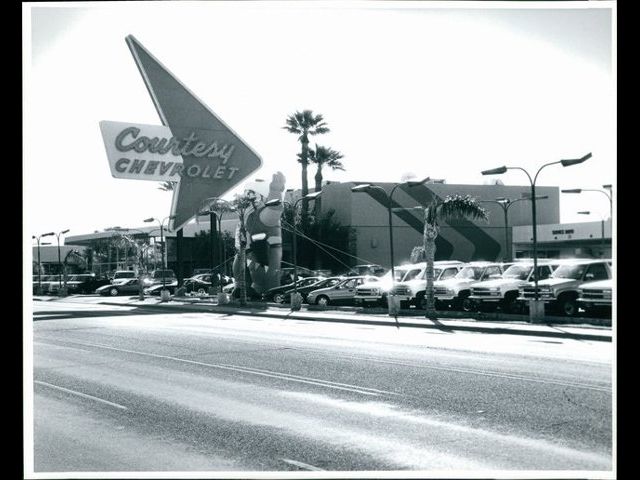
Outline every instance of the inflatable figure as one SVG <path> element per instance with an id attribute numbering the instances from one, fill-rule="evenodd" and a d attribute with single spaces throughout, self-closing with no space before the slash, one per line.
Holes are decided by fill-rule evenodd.
<path id="1" fill-rule="evenodd" d="M 253 207 L 245 217 L 247 270 L 251 278 L 251 287 L 258 295 L 269 289 L 280 285 L 282 249 L 281 216 L 284 208 L 282 203 L 276 206 L 264 206 L 265 202 L 275 199 L 282 200 L 282 194 L 285 188 L 285 177 L 280 171 L 273 175 L 267 192 L 261 192 L 260 185 L 251 186 L 245 191 L 250 190 L 257 195 Z M 237 279 L 241 277 L 241 260 L 236 253 L 233 264 L 234 277 Z M 240 227 L 236 231 L 236 248 L 239 248 L 240 240 Z"/>

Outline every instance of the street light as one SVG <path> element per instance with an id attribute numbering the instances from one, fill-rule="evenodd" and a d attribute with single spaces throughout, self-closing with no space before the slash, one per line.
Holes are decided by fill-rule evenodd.
<path id="1" fill-rule="evenodd" d="M 515 169 L 523 171 L 526 174 L 531 186 L 532 221 L 533 235 L 533 250 L 534 272 L 534 299 L 536 306 L 533 308 L 530 307 L 530 319 L 533 321 L 541 315 L 538 309 L 542 308 L 539 304 L 538 279 L 537 256 L 537 233 L 536 210 L 536 200 L 535 185 L 539 174 L 545 167 L 556 164 L 560 164 L 564 167 L 570 166 L 582 163 L 593 156 L 589 153 L 582 157 L 577 159 L 565 159 L 545 164 L 540 167 L 532 180 L 529 173 L 523 167 L 510 167 L 504 166 L 488 170 L 482 171 L 482 175 L 490 175 L 503 174 L 510 169 Z"/>
<path id="2" fill-rule="evenodd" d="M 145 223 L 156 221 L 160 224 L 161 242 L 162 266 L 162 281 L 161 300 L 164 301 L 168 300 L 165 288 L 166 283 L 165 280 L 166 260 L 165 255 L 164 232 L 164 222 L 175 218 L 175 216 L 168 216 L 161 221 L 153 217 L 144 220 Z"/>
<path id="3" fill-rule="evenodd" d="M 407 185 L 409 187 L 413 187 L 422 185 L 431 179 L 428 177 L 420 181 L 408 181 L 396 184 L 392 189 L 387 198 L 388 198 L 387 208 L 388 212 L 389 238 L 390 251 L 392 292 L 395 285 L 394 252 L 393 243 L 392 218 L 392 198 L 394 193 L 397 188 L 403 185 Z M 379 189 L 386 195 L 386 190 L 377 185 L 371 184 L 362 184 L 352 187 L 351 192 L 361 192 L 373 189 Z"/>
<path id="4" fill-rule="evenodd" d="M 59 267 L 59 293 L 62 297 L 65 293 L 62 289 L 62 267 L 60 247 L 60 235 L 66 234 L 71 230 L 67 229 L 65 230 L 60 232 L 56 234 L 57 240 L 58 265 Z M 65 287 L 66 285 L 66 280 L 65 282 Z"/>
<path id="5" fill-rule="evenodd" d="M 514 200 L 508 198 L 502 197 L 497 198 L 494 200 L 479 200 L 478 203 L 493 203 L 497 204 L 502 208 L 504 215 L 504 222 L 505 244 L 506 253 L 504 261 L 509 261 L 512 259 L 511 244 L 509 241 L 508 230 L 508 211 L 511 206 L 515 203 L 519 201 L 526 200 L 530 200 L 530 197 L 526 197 L 518 198 Z M 538 196 L 535 200 L 547 199 L 549 196 Z"/>
<path id="6" fill-rule="evenodd" d="M 40 244 L 41 246 L 40 240 L 41 238 L 55 235 L 55 232 L 47 232 L 49 233 L 42 234 L 38 236 L 33 236 L 32 234 L 32 239 L 37 239 L 38 271 L 38 285 L 37 294 L 42 296 L 41 275 L 41 265 Z"/>
<path id="7" fill-rule="evenodd" d="M 584 189 L 576 188 L 574 189 L 565 189 L 561 190 L 562 193 L 579 194 L 583 192 L 597 192 L 601 193 L 606 196 L 609 202 L 610 206 L 610 218 L 612 218 L 612 198 L 611 194 L 606 192 L 605 190 L 595 189 Z M 602 187 L 610 190 L 612 189 L 612 185 L 608 184 Z"/>
<path id="8" fill-rule="evenodd" d="M 298 295 L 297 284 L 298 286 L 297 263 L 297 231 L 295 219 L 295 214 L 297 206 L 300 201 L 305 201 L 314 200 L 322 194 L 322 190 L 313 192 L 299 198 L 293 204 L 279 199 L 273 199 L 265 202 L 265 206 L 276 206 L 282 204 L 286 204 L 292 207 L 293 212 L 292 239 L 292 252 L 294 268 L 294 294 L 296 301 L 292 296 L 291 305 L 293 311 L 294 302 L 297 301 Z"/>
<path id="9" fill-rule="evenodd" d="M 601 219 L 601 238 L 602 258 L 606 257 L 605 256 L 605 221 L 604 217 L 602 218 Z M 593 212 L 589 211 L 579 211 L 576 213 L 583 215 L 589 215 Z"/>

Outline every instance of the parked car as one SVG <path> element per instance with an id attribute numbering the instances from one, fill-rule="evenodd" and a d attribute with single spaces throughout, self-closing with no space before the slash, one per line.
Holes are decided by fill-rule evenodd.
<path id="1" fill-rule="evenodd" d="M 208 293 L 209 289 L 212 285 L 212 273 L 206 273 L 204 274 L 198 274 L 184 280 L 183 286 L 186 290 L 186 292 L 193 292 L 201 294 L 205 294 Z"/>
<path id="2" fill-rule="evenodd" d="M 420 268 L 420 273 L 416 275 L 409 273 L 403 278 L 401 282 L 397 283 L 392 293 L 400 297 L 400 304 L 401 308 L 407 308 L 412 305 L 422 309 L 426 308 L 425 302 L 426 282 L 426 261 L 415 265 Z M 464 267 L 464 262 L 452 260 L 448 261 L 434 261 L 434 282 L 440 280 L 445 280 L 453 277 Z"/>
<path id="3" fill-rule="evenodd" d="M 127 270 L 120 270 L 122 271 L 117 271 L 113 273 L 112 281 L 123 279 L 128 279 L 137 278 L 138 276 L 135 271 Z"/>
<path id="4" fill-rule="evenodd" d="M 296 284 L 298 288 L 308 286 L 318 282 L 319 281 L 325 279 L 322 277 L 308 277 L 304 278 L 298 278 L 297 284 L 292 283 L 269 289 L 265 291 L 262 295 L 262 299 L 268 301 L 273 301 L 277 303 L 283 303 L 285 300 L 285 292 L 292 289 Z"/>
<path id="5" fill-rule="evenodd" d="M 469 299 L 474 303 L 474 307 L 481 310 L 493 309 L 499 307 L 503 312 L 518 313 L 522 312 L 522 303 L 517 301 L 519 293 L 519 287 L 526 285 L 533 280 L 534 264 L 532 260 L 527 260 L 523 261 L 518 261 L 506 269 L 502 274 L 502 278 L 486 280 L 472 284 Z M 558 261 L 540 259 L 538 262 L 538 279 L 543 280 L 549 278 L 553 271 L 558 265 Z"/>
<path id="6" fill-rule="evenodd" d="M 471 292 L 469 287 L 474 283 L 490 279 L 501 278 L 502 273 L 511 263 L 506 264 L 494 262 L 474 261 L 466 264 L 454 277 L 444 280 L 439 280 L 434 283 L 434 293 L 436 301 L 436 308 L 448 307 L 470 312 L 473 308 L 473 303 L 469 298 Z"/>
<path id="7" fill-rule="evenodd" d="M 307 297 L 308 304 L 313 304 L 325 306 L 330 304 L 341 305 L 353 305 L 357 286 L 367 282 L 373 282 L 381 280 L 377 277 L 366 275 L 367 276 L 348 277 L 332 286 L 311 291 Z"/>
<path id="8" fill-rule="evenodd" d="M 577 300 L 579 296 L 579 289 L 582 284 L 595 281 L 612 279 L 610 260 L 576 259 L 561 260 L 559 265 L 549 278 L 538 282 L 538 297 L 545 302 L 545 306 L 552 310 L 565 316 L 574 316 L 578 313 L 579 309 Z M 527 302 L 535 298 L 535 286 L 533 282 L 520 288 L 518 300 L 522 302 Z"/>
<path id="9" fill-rule="evenodd" d="M 99 276 L 95 274 L 75 274 L 68 277 L 66 285 L 69 294 L 83 294 L 92 293 L 99 287 L 110 284 L 110 280 L 105 276 Z"/>
<path id="10" fill-rule="evenodd" d="M 144 289 L 144 295 L 160 295 L 163 288 L 162 282 L 151 286 Z M 177 280 L 173 280 L 175 281 L 165 283 L 164 288 L 169 291 L 171 295 L 175 294 L 175 293 L 178 288 L 178 284 Z"/>
<path id="11" fill-rule="evenodd" d="M 105 285 L 100 287 L 96 289 L 95 293 L 102 295 L 116 296 L 123 294 L 134 294 L 139 292 L 139 282 L 137 278 L 129 279 L 123 278 L 125 279 L 114 279 L 111 284 Z"/>
<path id="12" fill-rule="evenodd" d="M 394 284 L 392 280 L 392 273 L 390 269 L 387 273 L 373 281 L 363 283 L 356 288 L 356 293 L 354 299 L 355 305 L 361 306 L 365 306 L 387 305 L 387 296 Z M 419 274 L 423 268 L 418 264 L 407 264 L 394 267 L 395 282 L 400 282 L 407 278 L 413 278 Z"/>
<path id="13" fill-rule="evenodd" d="M 583 283 L 578 290 L 578 298 L 577 300 L 578 306 L 585 310 L 586 313 L 591 314 L 603 313 L 611 318 L 613 279 L 609 279 L 591 282 Z"/>
<path id="14" fill-rule="evenodd" d="M 147 277 L 143 279 L 143 284 L 145 287 L 149 287 L 153 285 L 162 284 L 164 279 L 165 284 L 168 284 L 178 280 L 173 270 L 166 269 L 164 270 L 155 270 L 150 273 Z"/>
<path id="15" fill-rule="evenodd" d="M 308 294 L 312 291 L 318 289 L 330 287 L 334 285 L 343 280 L 345 277 L 338 276 L 326 278 L 310 285 L 296 288 L 299 295 L 300 294 L 304 303 L 306 303 Z M 292 288 L 284 292 L 284 303 L 290 302 L 292 294 L 296 291 Z"/>
<path id="16" fill-rule="evenodd" d="M 38 275 L 35 275 L 33 282 L 33 293 L 36 294 L 39 284 L 42 288 L 42 294 L 45 295 L 50 294 L 53 288 L 53 284 L 57 284 L 59 281 L 59 275 L 40 275 L 40 280 L 38 280 Z"/>

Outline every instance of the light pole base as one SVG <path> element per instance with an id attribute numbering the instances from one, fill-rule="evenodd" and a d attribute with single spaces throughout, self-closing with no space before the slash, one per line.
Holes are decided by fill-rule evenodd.
<path id="1" fill-rule="evenodd" d="M 388 308 L 388 312 L 390 316 L 396 316 L 399 314 L 400 310 L 400 298 L 396 295 L 388 295 L 387 298 Z"/>
<path id="2" fill-rule="evenodd" d="M 222 292 L 217 294 L 217 299 L 218 305 L 230 304 L 230 296 L 226 293 Z"/>
<path id="3" fill-rule="evenodd" d="M 544 323 L 545 315 L 545 302 L 542 300 L 529 300 L 529 323 Z"/>
<path id="4" fill-rule="evenodd" d="M 302 302 L 302 295 L 298 293 L 293 293 L 291 296 L 291 310 L 293 311 L 297 311 L 301 310 Z"/>
<path id="5" fill-rule="evenodd" d="M 170 294 L 169 290 L 168 290 L 164 289 L 166 290 L 161 290 L 161 302 L 166 302 L 170 300 Z"/>

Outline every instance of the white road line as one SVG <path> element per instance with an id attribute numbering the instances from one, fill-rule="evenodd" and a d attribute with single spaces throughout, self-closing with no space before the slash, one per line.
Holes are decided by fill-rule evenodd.
<path id="1" fill-rule="evenodd" d="M 88 353 L 90 353 L 90 351 L 75 347 L 57 345 L 43 342 L 33 341 L 34 345 L 41 345 L 58 348 L 62 349 L 66 349 L 80 351 Z"/>
<path id="2" fill-rule="evenodd" d="M 301 462 L 289 459 L 283 458 L 281 458 L 281 460 L 287 463 L 307 470 L 314 471 L 324 471 L 323 469 Z"/>
<path id="3" fill-rule="evenodd" d="M 563 386 L 588 389 L 607 393 L 611 392 L 611 387 L 603 387 L 591 384 L 586 384 L 574 382 L 568 382 L 556 380 L 541 379 L 520 375 L 495 372 L 490 372 L 478 370 L 447 367 L 440 367 L 422 364 L 414 364 L 410 363 L 386 360 L 382 360 L 368 357 L 360 357 L 348 355 L 335 355 L 345 358 L 350 358 L 360 360 L 367 360 L 379 363 L 391 364 L 411 367 L 463 373 L 511 379 L 533 382 L 537 383 L 552 384 Z"/>
<path id="4" fill-rule="evenodd" d="M 213 364 L 164 355 L 149 353 L 117 348 L 102 344 L 75 342 L 68 340 L 64 340 L 68 342 L 86 346 L 90 346 L 128 353 L 180 362 L 185 363 L 213 368 L 235 371 L 300 383 L 311 384 L 339 390 L 350 391 L 364 395 L 377 396 L 381 393 L 399 395 L 394 392 L 387 392 L 354 385 L 344 384 L 340 384 L 319 379 L 303 377 L 297 377 L 282 373 L 277 372 L 261 371 L 244 367 L 221 364 Z"/>
<path id="5" fill-rule="evenodd" d="M 45 386 L 65 392 L 74 395 L 100 402 L 114 407 L 119 409 L 128 410 L 128 408 L 122 405 L 111 402 L 97 397 L 79 392 L 62 387 L 45 382 L 34 380 L 34 383 Z"/>

